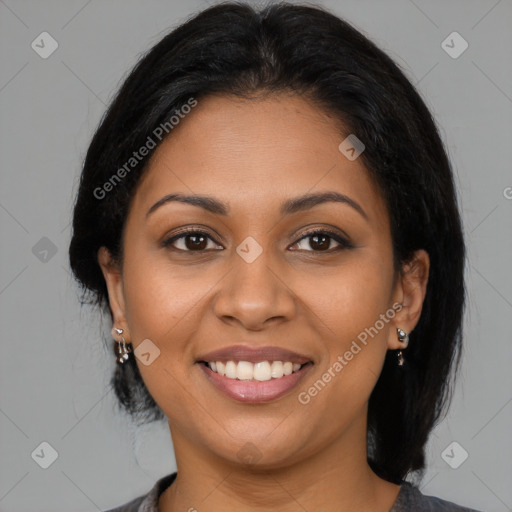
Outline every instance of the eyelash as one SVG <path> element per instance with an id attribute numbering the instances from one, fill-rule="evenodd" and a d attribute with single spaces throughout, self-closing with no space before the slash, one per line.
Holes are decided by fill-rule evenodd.
<path id="1" fill-rule="evenodd" d="M 336 232 L 323 228 L 318 228 L 301 234 L 299 239 L 292 245 L 295 245 L 305 239 L 321 234 L 327 236 L 340 244 L 337 248 L 324 251 L 315 250 L 305 251 L 310 252 L 329 254 L 340 251 L 344 249 L 352 249 L 354 246 Z M 162 246 L 178 252 L 199 253 L 203 253 L 207 250 L 199 250 L 195 251 L 191 250 L 178 249 L 171 246 L 174 242 L 189 235 L 200 235 L 208 238 L 218 245 L 221 245 L 207 232 L 193 228 L 188 228 L 170 238 L 163 241 Z"/>

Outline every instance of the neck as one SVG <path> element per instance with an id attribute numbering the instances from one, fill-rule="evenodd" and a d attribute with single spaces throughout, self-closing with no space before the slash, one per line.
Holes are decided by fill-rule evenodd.
<path id="1" fill-rule="evenodd" d="M 389 512 L 400 490 L 399 486 L 379 478 L 368 465 L 366 451 L 366 414 L 360 420 L 356 421 L 340 436 L 314 453 L 295 459 L 293 463 L 244 465 L 224 459 L 196 444 L 170 425 L 177 463 L 177 476 L 175 481 L 160 497 L 159 512 L 206 510 L 210 511 L 235 510 L 239 512 L 259 512 L 277 509 L 284 512 L 303 510 L 321 510 L 327 512 L 354 511 Z"/>

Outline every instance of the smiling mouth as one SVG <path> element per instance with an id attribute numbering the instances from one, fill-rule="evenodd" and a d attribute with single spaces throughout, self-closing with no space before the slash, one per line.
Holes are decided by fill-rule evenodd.
<path id="1" fill-rule="evenodd" d="M 209 362 L 202 360 L 197 362 L 208 382 L 224 395 L 238 402 L 250 404 L 266 403 L 280 398 L 290 393 L 304 378 L 314 365 L 312 361 L 303 364 L 278 361 L 262 361 L 254 364 L 247 361 L 223 361 Z"/>
<path id="2" fill-rule="evenodd" d="M 227 361 L 199 361 L 199 363 L 205 366 L 215 373 L 229 379 L 243 381 L 263 382 L 282 378 L 300 371 L 306 366 L 314 364 L 310 361 L 303 364 L 294 363 L 287 361 L 263 361 L 255 363 L 247 361 L 236 361 L 231 360 Z"/>

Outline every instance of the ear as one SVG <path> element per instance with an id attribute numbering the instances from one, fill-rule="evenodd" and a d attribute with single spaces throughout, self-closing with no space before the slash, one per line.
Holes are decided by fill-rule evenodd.
<path id="1" fill-rule="evenodd" d="M 123 284 L 121 272 L 118 264 L 114 262 L 110 253 L 106 247 L 100 247 L 97 254 L 98 262 L 101 268 L 108 290 L 108 298 L 113 318 L 113 326 L 123 329 L 127 342 L 129 339 L 128 326 L 126 320 L 124 294 Z"/>
<path id="2" fill-rule="evenodd" d="M 393 299 L 392 304 L 397 303 L 403 305 L 400 310 L 396 309 L 396 314 L 392 321 L 393 327 L 390 332 L 388 342 L 388 349 L 397 349 L 402 348 L 397 336 L 396 328 L 400 328 L 409 334 L 414 329 L 418 322 L 420 317 L 426 292 L 430 265 L 430 260 L 428 254 L 425 250 L 421 249 L 415 252 L 411 261 L 402 267 L 401 271 L 397 279 L 393 293 Z"/>

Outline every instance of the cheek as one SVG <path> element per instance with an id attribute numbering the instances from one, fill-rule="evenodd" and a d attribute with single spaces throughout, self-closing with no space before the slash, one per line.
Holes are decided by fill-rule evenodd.
<path id="1" fill-rule="evenodd" d="M 201 300 L 204 296 L 204 286 L 208 287 L 208 279 L 200 272 L 196 272 L 193 278 L 184 278 L 182 273 L 168 265 L 164 258 L 157 258 L 150 253 L 142 254 L 132 253 L 126 257 L 124 264 L 124 282 L 126 317 L 135 350 L 143 340 L 149 339 L 157 348 L 158 356 L 147 366 L 137 359 L 139 371 L 150 394 L 167 416 L 189 417 L 190 395 L 185 391 L 193 366 L 193 356 L 189 340 L 200 325 L 201 318 L 200 309 Z"/>
<path id="2" fill-rule="evenodd" d="M 205 322 L 205 307 L 209 290 L 213 289 L 220 277 L 213 272 L 209 272 L 197 265 L 171 265 L 165 255 L 141 248 L 126 254 L 123 269 L 126 319 L 129 325 L 131 338 L 135 348 L 145 339 L 151 340 L 160 350 L 158 358 L 149 366 L 144 366 L 137 361 L 141 373 L 151 393 L 158 402 L 161 396 L 172 398 L 176 394 L 180 394 L 180 386 L 189 376 L 193 369 L 194 357 L 193 346 L 190 341 Z M 179 382 L 174 382 L 172 377 L 177 377 Z"/>
<path id="3" fill-rule="evenodd" d="M 372 326 L 387 309 L 392 286 L 392 276 L 391 263 L 382 258 L 376 258 L 372 249 L 358 249 L 340 265 L 324 269 L 320 272 L 298 272 L 294 279 L 294 292 L 306 306 L 303 314 L 317 321 L 317 328 L 322 329 L 321 334 L 334 343 L 339 340 L 341 349 L 348 340 L 355 339 L 361 331 Z"/>
<path id="4" fill-rule="evenodd" d="M 149 253 L 127 255 L 124 266 L 124 285 L 126 308 L 126 317 L 133 337 L 136 341 L 146 338 L 153 338 L 162 342 L 164 338 L 173 339 L 173 332 L 181 330 L 183 324 L 189 322 L 195 315 L 194 306 L 198 303 L 208 287 L 207 276 L 204 272 L 197 271 L 193 274 L 187 270 L 185 278 L 183 272 L 178 267 L 169 265 L 165 258 Z"/>
<path id="5" fill-rule="evenodd" d="M 324 356 L 315 381 L 308 382 L 308 386 L 301 389 L 304 393 L 302 402 L 314 403 L 328 417 L 339 420 L 341 415 L 351 416 L 357 408 L 363 407 L 368 399 L 381 371 L 387 347 L 387 338 L 394 312 L 389 310 L 389 300 L 392 282 L 392 272 L 386 261 L 375 257 L 374 253 L 361 251 L 353 261 L 321 278 L 317 275 L 314 280 L 302 279 L 300 295 L 307 298 L 305 311 L 314 312 L 308 316 L 317 323 L 313 326 L 323 341 Z"/>

